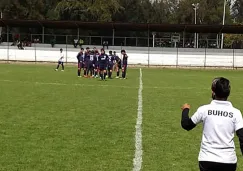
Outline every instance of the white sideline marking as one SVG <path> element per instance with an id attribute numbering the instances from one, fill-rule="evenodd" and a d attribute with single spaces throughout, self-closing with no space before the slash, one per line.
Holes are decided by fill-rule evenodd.
<path id="1" fill-rule="evenodd" d="M 143 153 L 142 146 L 142 116 L 143 104 L 142 93 L 143 87 L 142 74 L 142 70 L 140 67 L 139 86 L 138 95 L 138 99 L 137 120 L 135 128 L 136 128 L 135 139 L 135 155 L 133 161 L 133 171 L 140 171 L 142 167 L 142 157 Z"/>

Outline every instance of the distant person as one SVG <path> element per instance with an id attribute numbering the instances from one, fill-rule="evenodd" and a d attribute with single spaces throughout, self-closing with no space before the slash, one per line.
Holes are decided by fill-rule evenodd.
<path id="1" fill-rule="evenodd" d="M 108 46 L 108 41 L 103 41 L 103 48 L 104 50 L 106 46 L 107 49 L 109 49 Z"/>
<path id="2" fill-rule="evenodd" d="M 79 41 L 76 37 L 74 40 L 74 48 L 77 48 L 78 44 L 78 40 Z"/>
<path id="3" fill-rule="evenodd" d="M 80 47 L 81 49 L 84 44 L 84 40 L 80 38 L 79 43 L 79 44 Z"/>
<path id="4" fill-rule="evenodd" d="M 52 48 L 55 46 L 56 42 L 55 38 L 52 38 L 51 40 L 51 44 Z"/>
<path id="5" fill-rule="evenodd" d="M 198 157 L 199 163 L 200 171 L 236 171 L 237 165 L 237 158 L 235 150 L 234 137 L 235 131 L 239 138 L 241 151 L 243 155 L 243 121 L 241 112 L 237 109 L 232 106 L 231 102 L 227 101 L 231 89 L 230 82 L 227 78 L 220 77 L 213 80 L 211 88 L 212 90 L 212 101 L 210 104 L 201 106 L 191 118 L 189 118 L 189 113 L 190 105 L 186 104 L 182 106 L 182 115 L 181 124 L 183 128 L 188 131 L 196 127 L 196 124 L 203 123 L 203 133 L 200 152 Z"/>
<path id="6" fill-rule="evenodd" d="M 84 55 L 84 50 L 82 47 L 81 49 L 77 56 L 78 64 L 78 77 L 81 77 L 81 70 L 84 69 L 84 59 L 85 53 Z"/>
<path id="7" fill-rule="evenodd" d="M 128 55 L 127 55 L 125 50 L 121 50 L 122 58 L 122 79 L 126 79 L 127 68 L 128 62 Z"/>
<path id="8" fill-rule="evenodd" d="M 64 55 L 62 47 L 60 50 L 60 59 L 59 57 L 57 68 L 54 70 L 58 71 L 60 65 L 62 65 L 62 70 L 60 71 L 64 71 Z"/>
<path id="9" fill-rule="evenodd" d="M 99 57 L 98 58 L 99 68 L 100 76 L 101 80 L 105 81 L 106 79 L 106 69 L 108 60 L 108 56 L 105 54 L 105 50 L 103 49 L 101 49 L 101 53 Z"/>
<path id="10" fill-rule="evenodd" d="M 116 70 L 117 74 L 116 78 L 119 78 L 120 74 L 120 70 L 122 69 L 121 59 L 116 55 L 116 51 L 113 52 L 113 53 L 116 63 Z"/>
<path id="11" fill-rule="evenodd" d="M 108 71 L 108 78 L 111 79 L 112 79 L 112 75 L 114 63 L 115 59 L 113 53 L 112 55 L 112 51 L 109 51 L 108 60 L 108 69 L 107 67 Z"/>

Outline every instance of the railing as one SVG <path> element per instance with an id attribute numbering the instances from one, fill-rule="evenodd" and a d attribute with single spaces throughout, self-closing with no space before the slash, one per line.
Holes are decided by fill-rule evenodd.
<path id="1" fill-rule="evenodd" d="M 147 47 L 109 46 L 106 52 L 107 54 L 109 50 L 116 51 L 119 56 L 121 48 L 127 51 L 129 58 L 129 64 L 134 65 L 157 66 L 171 66 L 178 67 L 183 66 L 188 67 L 219 67 L 238 68 L 243 67 L 243 50 L 239 49 L 217 49 L 201 48 L 197 49 L 193 48 L 169 48 L 155 47 L 157 48 Z M 70 44 L 56 44 L 52 48 L 50 44 L 34 43 L 31 44 L 31 47 L 24 47 L 24 50 L 20 50 L 16 45 L 12 46 L 10 42 L 9 43 L 3 42 L 0 47 L 0 60 L 3 60 L 7 62 L 12 61 L 20 61 L 43 62 L 57 62 L 59 55 L 59 51 L 61 47 L 64 50 L 66 63 L 76 63 L 77 61 L 76 56 L 79 51 L 79 47 L 75 48 Z M 91 49 L 95 46 L 99 49 L 103 47 L 99 45 L 88 45 Z M 82 47 L 86 48 L 87 44 Z"/>
<path id="2" fill-rule="evenodd" d="M 84 42 L 84 44 L 95 45 L 102 45 L 104 41 L 108 41 L 109 45 L 112 46 L 124 46 L 145 47 L 149 47 L 147 46 L 154 47 L 168 47 L 175 48 L 173 47 L 184 48 L 193 48 L 194 46 L 194 39 L 193 37 L 189 38 L 185 38 L 183 41 L 182 37 L 178 43 L 174 43 L 170 37 L 158 38 L 153 39 L 152 37 L 148 38 L 149 37 L 123 37 L 101 36 L 89 36 L 67 35 L 61 35 L 43 34 L 45 35 L 39 34 L 2 34 L 1 39 L 2 42 L 12 42 L 18 40 L 16 39 L 21 40 L 25 42 L 29 42 L 33 43 L 37 41 L 34 40 L 38 40 L 39 43 L 47 44 L 51 44 L 51 42 L 55 42 L 55 44 L 72 44 L 74 43 L 74 39 L 79 38 L 81 38 Z M 219 48 L 220 44 L 219 40 L 213 39 L 199 39 L 198 42 L 198 47 L 201 48 Z"/>

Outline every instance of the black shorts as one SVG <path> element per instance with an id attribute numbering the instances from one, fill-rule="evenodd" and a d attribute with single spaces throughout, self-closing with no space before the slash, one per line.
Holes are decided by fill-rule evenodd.
<path id="1" fill-rule="evenodd" d="M 117 63 L 117 65 L 118 69 L 122 69 L 122 67 L 121 63 Z"/>
<path id="2" fill-rule="evenodd" d="M 93 63 L 89 63 L 88 66 L 89 69 L 93 69 Z"/>
<path id="3" fill-rule="evenodd" d="M 104 65 L 99 65 L 99 70 L 104 71 L 102 70 L 106 70 L 106 66 Z"/>
<path id="4" fill-rule="evenodd" d="M 84 66 L 83 62 L 79 62 L 78 64 L 78 68 L 84 68 Z"/>
<path id="5" fill-rule="evenodd" d="M 58 62 L 59 65 L 63 65 L 63 62 L 59 61 Z"/>
<path id="6" fill-rule="evenodd" d="M 108 66 L 108 70 L 113 70 L 113 64 L 109 64 Z"/>
<path id="7" fill-rule="evenodd" d="M 200 171 L 236 171 L 237 165 L 238 164 L 232 164 L 218 163 L 214 162 L 200 161 L 199 164 Z"/>
<path id="8" fill-rule="evenodd" d="M 127 65 L 124 64 L 122 67 L 122 69 L 126 70 L 127 69 Z"/>

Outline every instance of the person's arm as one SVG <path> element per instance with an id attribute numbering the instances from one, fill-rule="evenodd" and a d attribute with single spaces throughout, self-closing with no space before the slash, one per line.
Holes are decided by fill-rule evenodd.
<path id="1" fill-rule="evenodd" d="M 243 154 L 243 120 L 241 112 L 237 113 L 236 112 L 235 119 L 235 123 L 234 121 L 235 125 L 235 129 L 236 133 L 239 138 L 240 146 L 242 154 Z"/>
<path id="2" fill-rule="evenodd" d="M 196 123 L 195 125 L 191 119 L 190 117 L 189 119 L 189 113 L 190 105 L 186 104 L 184 105 L 183 105 L 182 109 L 182 113 L 181 124 L 182 128 L 188 131 L 189 131 L 196 127 Z"/>
<path id="3" fill-rule="evenodd" d="M 242 154 L 243 156 L 243 128 L 242 128 L 237 131 L 236 132 L 237 136 L 239 137 L 240 147 Z"/>

